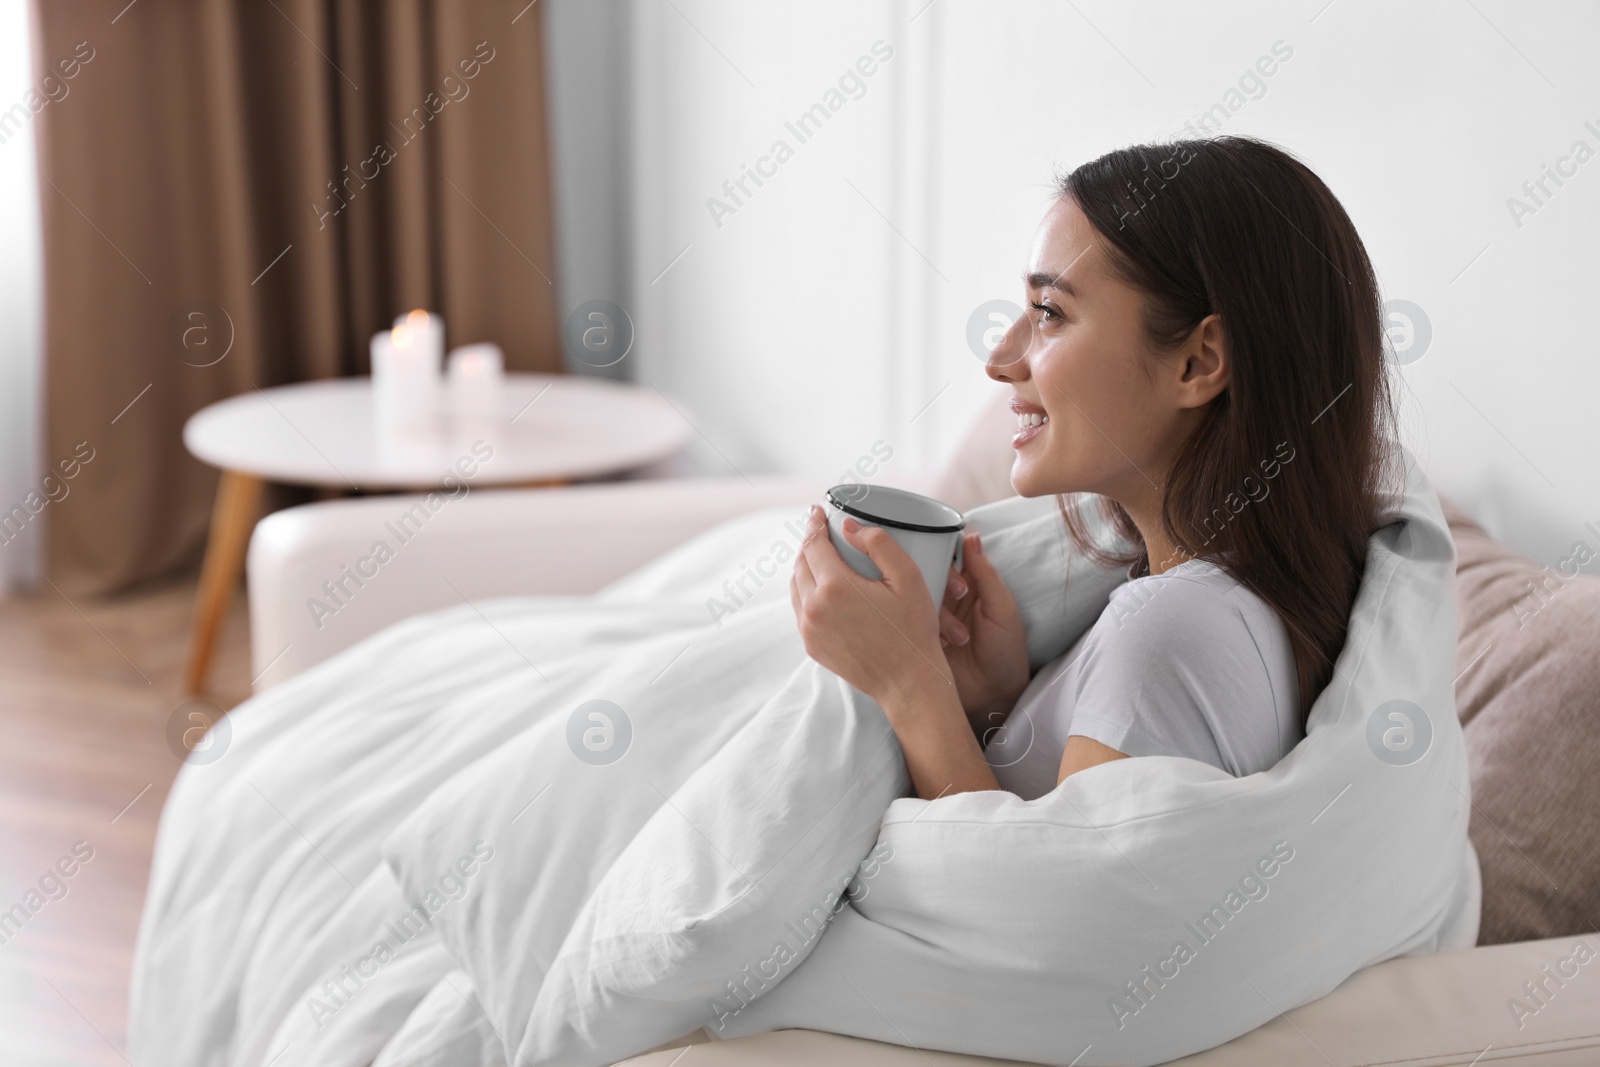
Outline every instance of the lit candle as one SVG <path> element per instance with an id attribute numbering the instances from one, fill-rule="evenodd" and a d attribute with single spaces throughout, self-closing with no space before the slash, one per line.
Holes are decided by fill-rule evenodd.
<path id="1" fill-rule="evenodd" d="M 437 357 L 431 357 L 415 331 L 403 323 L 390 331 L 374 334 L 371 341 L 374 417 L 380 433 L 425 429 L 432 421 L 438 408 L 439 376 Z"/>
<path id="2" fill-rule="evenodd" d="M 500 347 L 492 343 L 480 343 L 457 348 L 449 354 L 447 380 L 451 409 L 458 418 L 479 421 L 493 420 L 499 414 L 500 390 L 504 374 L 504 357 Z"/>
<path id="3" fill-rule="evenodd" d="M 393 325 L 397 328 L 404 326 L 411 331 L 415 343 L 425 357 L 431 359 L 434 375 L 442 374 L 445 349 L 444 323 L 441 316 L 422 309 L 414 309 L 395 318 Z"/>

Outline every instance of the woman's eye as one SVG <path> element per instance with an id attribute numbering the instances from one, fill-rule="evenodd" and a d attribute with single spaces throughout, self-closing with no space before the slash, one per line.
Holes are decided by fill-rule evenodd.
<path id="1" fill-rule="evenodd" d="M 1043 317 L 1046 321 L 1062 317 L 1058 311 L 1047 304 L 1039 302 L 1031 302 L 1030 306 L 1038 310 L 1043 313 Z"/>

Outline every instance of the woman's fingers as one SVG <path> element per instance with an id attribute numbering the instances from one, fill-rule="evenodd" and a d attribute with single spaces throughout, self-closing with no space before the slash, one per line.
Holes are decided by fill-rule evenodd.
<path id="1" fill-rule="evenodd" d="M 807 524 L 807 533 L 797 558 L 797 568 L 800 560 L 804 560 L 813 579 L 813 585 L 831 577 L 837 577 L 850 569 L 829 540 L 827 525 L 821 508 L 813 505 Z"/>
<path id="2" fill-rule="evenodd" d="M 793 584 L 797 593 L 801 596 L 809 596 L 816 586 L 816 579 L 803 550 L 796 558 L 793 573 Z"/>
<path id="3" fill-rule="evenodd" d="M 992 604 L 1010 597 L 1010 592 L 992 561 L 983 550 L 980 534 L 970 534 L 966 540 L 964 566 L 969 584 L 981 600 Z"/>
<path id="4" fill-rule="evenodd" d="M 950 569 L 946 587 L 946 602 L 958 601 L 964 598 L 970 590 L 967 581 L 963 575 L 952 566 Z"/>
<path id="5" fill-rule="evenodd" d="M 942 604 L 943 611 L 963 620 L 970 619 L 976 599 L 969 596 L 970 588 L 965 579 L 952 567 L 948 578 Z"/>
<path id="6" fill-rule="evenodd" d="M 884 528 L 875 526 L 865 526 L 852 518 L 847 518 L 842 527 L 847 541 L 866 555 L 877 568 L 890 586 L 904 589 L 923 582 L 920 570 L 912 559 Z"/>
<path id="7" fill-rule="evenodd" d="M 940 623 L 940 635 L 949 645 L 964 646 L 970 641 L 970 633 L 960 619 L 955 616 L 948 608 L 941 610 Z"/>
<path id="8" fill-rule="evenodd" d="M 802 543 L 808 543 L 817 535 L 825 530 L 827 525 L 825 513 L 819 505 L 813 504 L 808 508 L 805 525 L 806 533 Z"/>

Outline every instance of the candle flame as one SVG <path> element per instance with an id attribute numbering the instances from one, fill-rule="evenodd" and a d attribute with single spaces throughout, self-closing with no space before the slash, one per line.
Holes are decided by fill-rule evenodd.
<path id="1" fill-rule="evenodd" d="M 418 330 L 425 328 L 428 324 L 430 316 L 426 310 L 420 309 L 414 309 L 407 314 L 405 325 Z"/>
<path id="2" fill-rule="evenodd" d="M 393 328 L 390 332 L 391 342 L 395 347 L 403 349 L 411 347 L 414 337 L 412 328 L 406 323 Z"/>

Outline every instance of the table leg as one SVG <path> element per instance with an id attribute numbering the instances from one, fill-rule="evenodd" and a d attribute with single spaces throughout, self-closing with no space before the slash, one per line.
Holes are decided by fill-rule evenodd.
<path id="1" fill-rule="evenodd" d="M 219 483 L 197 597 L 185 683 L 186 691 L 194 695 L 204 689 L 217 636 L 242 569 L 249 538 L 255 523 L 263 482 L 260 477 L 231 470 L 223 470 Z"/>

